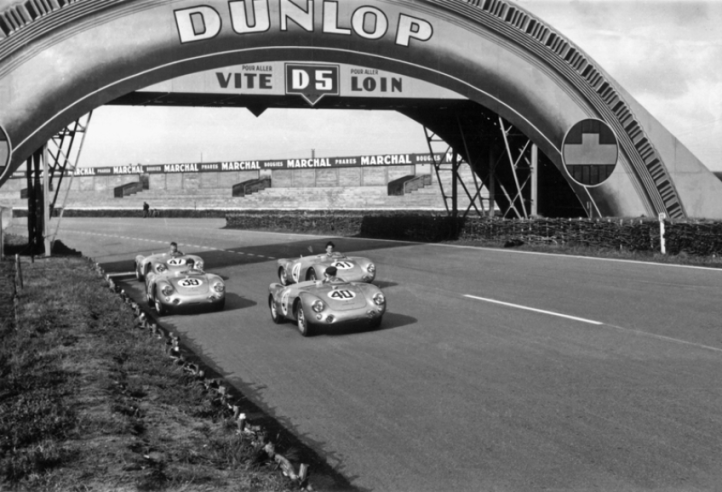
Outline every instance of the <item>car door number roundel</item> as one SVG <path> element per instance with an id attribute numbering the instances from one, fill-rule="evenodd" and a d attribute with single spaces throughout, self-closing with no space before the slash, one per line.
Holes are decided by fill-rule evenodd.
<path id="1" fill-rule="evenodd" d="M 180 281 L 179 280 L 178 284 L 183 287 L 190 288 L 200 287 L 201 286 L 203 282 L 199 279 L 184 279 Z"/>
<path id="2" fill-rule="evenodd" d="M 340 270 L 344 270 L 351 269 L 353 268 L 353 264 L 347 261 L 338 261 L 333 264 L 333 266 Z"/>
<path id="3" fill-rule="evenodd" d="M 293 266 L 292 271 L 292 276 L 294 280 L 294 281 L 298 282 L 301 268 L 301 263 L 297 263 Z"/>
<path id="4" fill-rule="evenodd" d="M 290 290 L 286 289 L 282 294 L 281 304 L 281 308 L 283 312 L 284 315 L 288 315 L 288 306 L 290 294 Z"/>
<path id="5" fill-rule="evenodd" d="M 328 293 L 328 295 L 330 298 L 342 301 L 346 301 L 351 300 L 355 298 L 355 293 L 349 290 L 334 290 Z"/>
<path id="6" fill-rule="evenodd" d="M 179 258 L 175 259 L 171 259 L 167 261 L 167 264 L 173 266 L 177 266 L 184 265 L 185 263 L 185 259 Z"/>

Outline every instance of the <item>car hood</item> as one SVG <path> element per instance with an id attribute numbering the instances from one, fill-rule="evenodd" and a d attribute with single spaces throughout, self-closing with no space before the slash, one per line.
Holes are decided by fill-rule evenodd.
<path id="1" fill-rule="evenodd" d="M 165 280 L 170 283 L 179 294 L 187 295 L 204 294 L 210 292 L 212 288 L 212 286 L 218 279 L 203 273 L 192 273 L 188 274 L 166 275 Z"/>
<path id="2" fill-rule="evenodd" d="M 319 286 L 315 285 L 307 287 L 301 290 L 312 294 L 323 301 L 330 309 L 340 311 L 363 308 L 368 303 L 366 290 L 362 285 L 358 285 L 354 283 L 340 283 L 336 284 L 322 284 Z"/>

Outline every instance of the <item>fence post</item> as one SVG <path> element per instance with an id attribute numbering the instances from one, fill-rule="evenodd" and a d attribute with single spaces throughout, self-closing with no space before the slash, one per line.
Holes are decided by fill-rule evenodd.
<path id="1" fill-rule="evenodd" d="M 20 258 L 19 254 L 15 254 L 16 270 L 16 284 L 20 287 L 18 288 L 23 289 L 23 280 L 22 275 Z"/>
<path id="2" fill-rule="evenodd" d="M 666 254 L 665 233 L 665 225 L 664 221 L 666 217 L 666 213 L 659 213 L 658 217 L 659 217 L 660 244 L 660 250 L 662 254 Z"/>

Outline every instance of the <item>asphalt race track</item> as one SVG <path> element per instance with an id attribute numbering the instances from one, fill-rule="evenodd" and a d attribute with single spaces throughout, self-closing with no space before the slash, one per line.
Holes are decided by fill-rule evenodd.
<path id="1" fill-rule="evenodd" d="M 275 259 L 321 252 L 327 238 L 223 229 L 224 219 L 65 219 L 58 238 L 96 260 L 109 272 L 132 273 L 134 255 L 166 250 L 168 241 L 177 240 L 182 251 L 203 256 L 207 270 L 227 278 L 227 302 L 225 312 L 164 317 L 162 322 L 177 331 L 207 362 L 316 451 L 361 490 L 390 491 L 568 491 L 720 490 L 722 479 L 722 271 L 496 250 L 354 239 L 334 239 L 340 252 L 370 257 L 378 266 L 377 282 L 390 302 L 380 330 L 355 329 L 303 338 L 292 324 L 273 325 L 267 307 L 268 284 L 277 280 Z M 142 284 L 127 276 L 119 276 L 140 300 Z"/>

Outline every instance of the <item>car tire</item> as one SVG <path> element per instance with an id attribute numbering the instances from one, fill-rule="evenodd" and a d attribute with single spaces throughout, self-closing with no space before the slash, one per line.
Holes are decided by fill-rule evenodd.
<path id="1" fill-rule="evenodd" d="M 148 304 L 148 305 L 152 307 L 154 303 L 153 299 L 148 291 L 147 293 L 146 291 L 146 300 Z"/>
<path id="2" fill-rule="evenodd" d="M 283 317 L 278 311 L 278 309 L 272 295 L 269 295 L 269 308 L 272 320 L 274 323 L 279 324 L 283 322 Z"/>
<path id="3" fill-rule="evenodd" d="M 381 317 L 371 319 L 369 323 L 369 327 L 372 329 L 379 329 L 382 323 L 382 317 L 380 316 Z"/>
<path id="4" fill-rule="evenodd" d="M 310 336 L 312 332 L 312 328 L 311 324 L 306 317 L 300 302 L 296 306 L 297 327 L 302 336 L 306 337 Z"/>
<path id="5" fill-rule="evenodd" d="M 317 280 L 317 276 L 314 268 L 310 268 L 306 275 L 306 280 L 309 281 L 315 281 Z"/>
<path id="6" fill-rule="evenodd" d="M 288 273 L 284 267 L 280 267 L 278 271 L 279 283 L 280 281 L 281 285 L 285 286 L 289 285 Z"/>
<path id="7" fill-rule="evenodd" d="M 135 272 L 136 278 L 139 281 L 143 281 L 144 279 L 144 277 L 141 271 L 140 265 L 136 264 Z"/>
<path id="8" fill-rule="evenodd" d="M 158 316 L 162 316 L 166 314 L 167 313 L 167 309 L 160 301 L 158 297 L 156 295 L 154 303 L 154 307 Z"/>

